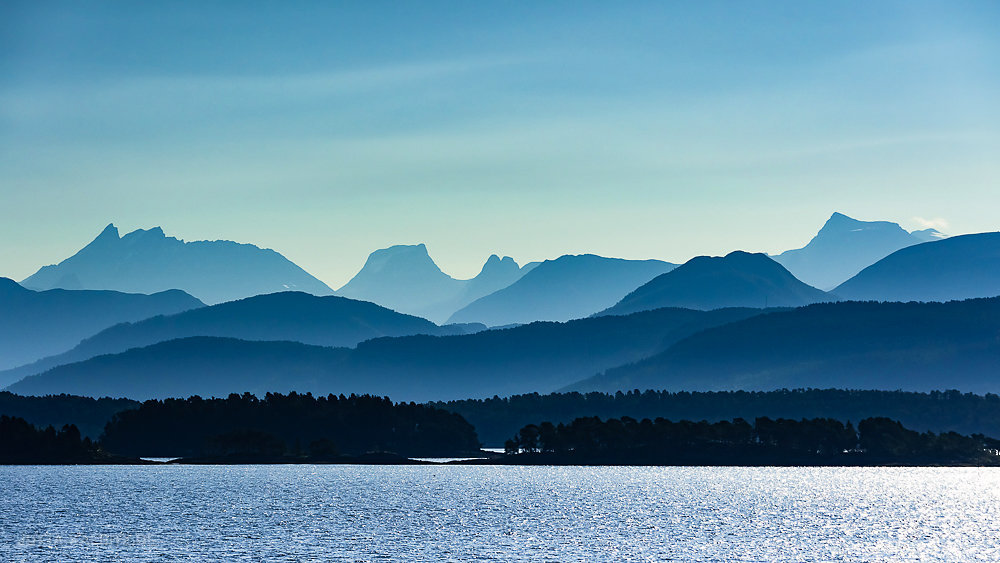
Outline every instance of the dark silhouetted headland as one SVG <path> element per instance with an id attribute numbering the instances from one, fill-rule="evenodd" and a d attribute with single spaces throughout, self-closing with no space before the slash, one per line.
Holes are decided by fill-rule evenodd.
<path id="1" fill-rule="evenodd" d="M 478 453 L 480 446 L 474 428 L 459 415 L 432 407 L 410 403 L 395 403 L 384 397 L 332 395 L 317 397 L 292 393 L 288 395 L 271 394 L 258 398 L 249 394 L 233 394 L 223 399 L 203 399 L 199 397 L 144 402 L 139 408 L 118 413 L 106 427 L 100 443 L 107 451 L 138 457 L 236 458 L 273 460 L 287 456 L 331 461 L 341 454 L 358 455 L 370 452 L 386 452 L 411 457 L 453 457 Z"/>
<path id="2" fill-rule="evenodd" d="M 682 420 L 675 422 L 662 418 L 637 420 L 628 418 L 602 420 L 596 417 L 578 418 L 567 425 L 547 422 L 527 425 L 505 444 L 508 463 L 549 464 L 695 465 L 752 466 L 902 465 L 907 466 L 942 465 L 1000 465 L 1000 441 L 980 435 L 965 436 L 952 432 L 938 434 L 909 430 L 896 421 L 881 417 L 859 420 L 856 431 L 853 424 L 827 418 L 801 420 L 758 418 L 752 424 L 743 419 L 711 423 Z"/>

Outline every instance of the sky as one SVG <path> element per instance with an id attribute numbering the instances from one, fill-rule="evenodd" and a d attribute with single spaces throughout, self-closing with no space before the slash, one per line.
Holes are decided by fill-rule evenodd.
<path id="1" fill-rule="evenodd" d="M 581 253 L 682 262 L 698 254 L 720 255 L 736 249 L 774 253 L 803 246 L 835 210 L 863 220 L 890 220 L 910 230 L 932 226 L 951 234 L 1000 230 L 1000 2 L 327 2 L 6 2 L 0 3 L 0 275 L 19 280 L 76 252 L 112 221 L 124 232 L 156 226 L 184 240 L 233 240 L 275 249 L 336 289 L 348 281 L 375 248 L 423 242 L 442 270 L 458 278 L 474 277 L 490 254 L 510 255 L 521 263 Z"/>

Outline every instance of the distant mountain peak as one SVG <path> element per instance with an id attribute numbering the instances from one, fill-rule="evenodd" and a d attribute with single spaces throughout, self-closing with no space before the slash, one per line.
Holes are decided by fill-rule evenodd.
<path id="1" fill-rule="evenodd" d="M 98 236 L 97 239 L 106 238 L 112 238 L 116 240 L 120 238 L 119 230 L 113 223 L 109 223 L 102 231 Z"/>
<path id="2" fill-rule="evenodd" d="M 619 315 L 665 307 L 676 307 L 705 310 L 733 307 L 764 308 L 769 307 L 795 307 L 834 299 L 825 293 L 798 280 L 782 266 L 764 254 L 735 251 L 723 257 L 702 256 L 693 258 L 686 263 L 653 279 L 627 295 L 614 306 L 600 313 L 602 315 Z"/>
<path id="3" fill-rule="evenodd" d="M 161 227 L 135 230 L 121 237 L 117 227 L 112 222 L 91 242 L 78 252 L 57 264 L 44 267 L 21 282 L 27 289 L 44 290 L 55 288 L 72 289 L 100 289 L 149 294 L 171 289 L 182 289 L 208 303 L 216 303 L 291 288 L 319 295 L 333 294 L 330 288 L 276 252 L 251 245 L 224 241 L 208 241 L 188 242 L 166 235 Z"/>
<path id="4" fill-rule="evenodd" d="M 398 275 L 403 275 L 406 270 L 414 270 L 446 276 L 429 255 L 424 243 L 412 245 L 395 245 L 382 249 L 376 250 L 370 254 L 361 270 L 343 287 L 338 291 L 351 290 L 352 282 L 371 276 L 388 269 L 396 270 Z"/>
<path id="5" fill-rule="evenodd" d="M 907 232 L 899 224 L 887 221 L 861 221 L 835 211 L 808 244 L 802 248 L 786 251 L 772 258 L 784 266 L 797 277 L 806 283 L 822 289 L 829 289 L 841 283 L 866 267 L 897 250 L 924 241 Z"/>
<path id="6" fill-rule="evenodd" d="M 477 277 L 486 276 L 500 275 L 513 272 L 515 273 L 519 271 L 520 267 L 512 257 L 505 256 L 501 259 L 498 255 L 492 254 L 487 260 Z"/>
<path id="7" fill-rule="evenodd" d="M 920 240 L 926 242 L 936 241 L 948 238 L 948 236 L 933 228 L 927 228 L 927 229 L 911 231 L 910 234 Z"/>

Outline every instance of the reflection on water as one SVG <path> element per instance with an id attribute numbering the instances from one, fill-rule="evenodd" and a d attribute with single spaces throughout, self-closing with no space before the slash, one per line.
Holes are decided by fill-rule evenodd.
<path id="1" fill-rule="evenodd" d="M 274 466 L 196 466 L 0 467 L 0 561 L 66 561 L 178 559 L 219 559 L 253 561 L 523 560 L 654 561 L 677 559 L 700 561 L 889 561 L 994 561 L 1000 559 L 1000 470 L 967 468 L 698 468 L 278 465 Z"/>

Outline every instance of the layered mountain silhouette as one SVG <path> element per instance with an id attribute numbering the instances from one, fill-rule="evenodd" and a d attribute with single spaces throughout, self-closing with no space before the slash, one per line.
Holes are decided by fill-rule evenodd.
<path id="1" fill-rule="evenodd" d="M 117 323 L 135 321 L 162 314 L 171 314 L 205 306 L 199 300 L 179 290 L 171 290 L 151 295 L 131 294 L 112 291 L 82 291 L 62 290 L 32 291 L 7 278 L 0 278 L 0 370 L 34 361 L 40 358 L 65 351 L 78 344 L 82 339 Z"/>
<path id="2" fill-rule="evenodd" d="M 161 228 L 137 230 L 121 237 L 117 228 L 111 224 L 95 239 L 80 251 L 56 265 L 46 266 L 20 283 L 27 288 L 41 290 L 57 288 L 70 289 L 105 289 L 133 293 L 154 293 L 170 289 L 182 289 L 209 305 L 256 295 L 285 291 L 301 291 L 317 295 L 332 295 L 333 290 L 275 251 L 229 241 L 207 241 L 187 242 L 165 235 Z"/>
<path id="3" fill-rule="evenodd" d="M 503 326 L 528 323 L 540 320 L 551 321 L 565 321 L 589 316 L 614 304 L 628 293 L 656 276 L 674 269 L 676 265 L 656 260 L 623 260 L 587 254 L 583 255 L 567 255 L 543 262 L 510 286 L 474 301 L 451 316 L 449 322 L 477 322 L 492 326 Z"/>
<path id="4" fill-rule="evenodd" d="M 511 258 L 492 255 L 475 278 L 468 280 L 458 280 L 444 273 L 432 260 L 424 244 L 412 245 L 397 245 L 371 253 L 362 269 L 346 284 L 337 291 L 338 295 L 355 299 L 370 301 L 400 312 L 416 315 L 438 322 L 443 322 L 454 312 L 477 299 L 512 284 L 532 268 L 534 264 L 522 268 Z"/>
<path id="5" fill-rule="evenodd" d="M 1000 232 L 957 236 L 913 246 L 900 250 L 872 265 L 835 289 L 834 293 L 846 299 L 892 301 L 946 301 L 1000 295 Z"/>
<path id="6" fill-rule="evenodd" d="M 940 303 L 902 303 L 846 302 L 818 304 L 791 310 L 760 315 L 700 332 L 672 345 L 666 351 L 636 363 L 607 371 L 567 388 L 578 391 L 607 391 L 639 389 L 697 390 L 762 390 L 808 388 L 834 388 L 927 391 L 947 388 L 979 393 L 1000 392 L 1000 298 Z"/>
<path id="7" fill-rule="evenodd" d="M 840 213 L 834 213 L 817 234 L 806 246 L 800 249 L 786 251 L 772 258 L 790 271 L 795 277 L 812 286 L 828 291 L 853 276 L 866 267 L 902 248 L 945 236 L 933 229 L 909 233 L 895 223 L 880 221 L 869 222 L 856 220 Z"/>
<path id="8" fill-rule="evenodd" d="M 210 337 L 197 337 L 173 340 L 57 367 L 13 384 L 8 390 L 22 394 L 70 393 L 91 396 L 124 396 L 137 399 L 174 396 L 227 396 L 230 392 L 307 391 L 318 393 L 370 393 L 417 401 L 479 397 L 536 391 L 549 392 L 602 370 L 650 356 L 682 338 L 705 329 L 762 313 L 756 309 L 725 309 L 707 312 L 681 309 L 663 309 L 630 315 L 582 319 L 565 323 L 540 322 L 509 329 L 485 331 L 464 336 L 416 336 L 374 339 L 359 344 L 355 349 L 324 348 L 289 342 L 258 342 Z"/>
<path id="9" fill-rule="evenodd" d="M 736 251 L 722 257 L 697 257 L 669 272 L 660 275 L 630 293 L 614 306 L 600 313 L 618 315 L 664 307 L 676 307 L 705 310 L 729 307 L 796 307 L 818 302 L 835 300 L 830 295 L 798 280 L 783 267 L 765 255 Z"/>
<path id="10" fill-rule="evenodd" d="M 159 316 L 136 322 L 116 325 L 91 336 L 69 351 L 0 373 L 0 382 L 10 382 L 39 373 L 56 366 L 88 359 L 100 355 L 116 353 L 169 340 L 194 336 L 215 336 L 257 341 L 293 341 L 314 345 L 334 347 L 351 347 L 365 340 L 379 337 L 421 334 L 444 335 L 474 331 L 475 327 L 440 327 L 425 319 L 395 312 L 375 304 L 336 296 L 319 297 L 299 292 L 285 292 L 258 296 L 167 316 Z"/>

